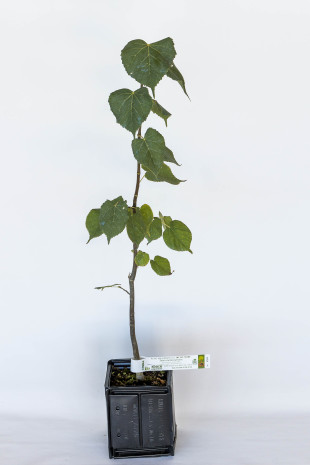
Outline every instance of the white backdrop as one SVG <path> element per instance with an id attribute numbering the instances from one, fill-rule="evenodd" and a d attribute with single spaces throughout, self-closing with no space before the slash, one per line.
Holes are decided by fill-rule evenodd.
<path id="1" fill-rule="evenodd" d="M 104 236 L 88 244 L 84 221 L 89 210 L 120 194 L 131 201 L 135 182 L 135 162 L 130 149 L 131 134 L 116 124 L 107 102 L 110 92 L 123 87 L 138 88 L 138 84 L 128 76 L 121 64 L 120 51 L 129 40 L 141 38 L 151 43 L 171 35 L 178 53 L 175 62 L 185 77 L 191 103 L 176 83 L 165 78 L 156 89 L 159 102 L 172 113 L 167 130 L 160 119 L 152 115 L 148 123 L 163 134 L 182 166 L 173 170 L 177 176 L 188 181 L 178 186 L 142 182 L 140 201 L 191 226 L 194 254 L 172 252 L 158 241 L 149 246 L 150 253 L 168 256 L 175 272 L 171 277 L 157 277 L 151 269 L 139 270 L 137 281 L 137 333 L 142 355 L 211 353 L 212 370 L 175 373 L 176 412 L 208 415 L 230 413 L 310 412 L 309 325 L 309 162 L 310 2 L 298 0 L 167 1 L 145 2 L 65 0 L 2 1 L 0 21 L 1 52 L 1 246 L 0 412 L 88 419 L 105 422 L 103 386 L 107 359 L 131 356 L 128 322 L 128 297 L 121 290 L 94 291 L 95 286 L 119 282 L 126 286 L 131 263 L 130 243 L 125 234 L 113 239 L 108 247 Z"/>

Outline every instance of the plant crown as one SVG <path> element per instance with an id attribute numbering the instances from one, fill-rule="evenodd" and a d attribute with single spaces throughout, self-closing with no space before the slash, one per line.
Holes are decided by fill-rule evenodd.
<path id="1" fill-rule="evenodd" d="M 120 89 L 110 94 L 109 103 L 112 112 L 116 118 L 117 123 L 132 133 L 133 139 L 131 144 L 133 155 L 137 162 L 139 175 L 138 186 L 140 182 L 140 165 L 146 179 L 153 182 L 166 182 L 176 186 L 182 181 L 175 177 L 168 163 L 180 166 L 177 162 L 172 151 L 166 146 L 164 137 L 156 130 L 152 128 L 148 128 L 142 137 L 141 128 L 151 111 L 162 118 L 167 126 L 167 120 L 171 115 L 155 98 L 155 88 L 161 79 L 165 76 L 177 81 L 187 96 L 184 78 L 173 62 L 176 54 L 172 38 L 166 38 L 157 42 L 148 44 L 142 40 L 132 40 L 124 48 L 121 53 L 122 62 L 128 74 L 140 84 L 140 88 L 133 91 L 129 89 Z M 105 201 L 100 208 L 92 209 L 86 217 L 86 226 L 89 233 L 89 241 L 94 238 L 105 234 L 108 242 L 126 229 L 129 238 L 135 245 L 134 263 L 140 268 L 149 264 L 154 272 L 161 276 L 172 275 L 169 259 L 156 255 L 152 260 L 147 252 L 137 249 L 144 239 L 149 243 L 162 237 L 165 244 L 171 249 L 178 251 L 188 251 L 192 253 L 190 248 L 192 239 L 191 230 L 182 222 L 161 214 L 154 216 L 151 207 L 146 204 L 139 207 L 135 205 L 129 206 L 126 200 L 121 196 L 114 199 Z M 117 284 L 98 288 L 102 290 L 106 287 L 121 286 Z M 152 92 L 152 97 L 149 93 L 148 87 Z"/>

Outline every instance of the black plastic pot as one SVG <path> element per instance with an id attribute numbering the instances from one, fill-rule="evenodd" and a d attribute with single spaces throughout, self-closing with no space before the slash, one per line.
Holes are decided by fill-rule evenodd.
<path id="1" fill-rule="evenodd" d="M 167 382 L 165 386 L 112 386 L 110 380 L 112 367 L 125 368 L 130 368 L 130 359 L 117 359 L 108 361 L 105 388 L 107 407 L 109 451 L 109 458 L 160 456 L 174 455 L 176 436 L 176 428 L 174 412 L 173 387 L 172 371 L 167 371 Z"/>

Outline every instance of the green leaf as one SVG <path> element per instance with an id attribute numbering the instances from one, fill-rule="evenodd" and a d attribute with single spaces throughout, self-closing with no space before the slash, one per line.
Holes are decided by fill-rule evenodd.
<path id="1" fill-rule="evenodd" d="M 167 120 L 171 115 L 168 111 L 163 108 L 157 101 L 153 99 L 152 110 L 152 112 L 156 114 L 163 119 L 164 119 L 166 127 L 167 127 Z"/>
<path id="2" fill-rule="evenodd" d="M 152 210 L 150 206 L 146 204 L 145 204 L 140 207 L 140 212 L 142 216 L 148 231 L 148 229 L 153 219 L 153 214 Z"/>
<path id="3" fill-rule="evenodd" d="M 130 89 L 120 89 L 110 94 L 109 101 L 110 107 L 118 123 L 129 131 L 134 135 L 137 130 L 147 118 L 152 108 L 152 99 L 145 87 L 144 87 L 132 92 Z"/>
<path id="4" fill-rule="evenodd" d="M 176 164 L 176 165 L 180 166 L 182 165 L 178 164 L 174 156 L 172 151 L 168 148 L 165 145 L 164 156 L 164 161 L 165 161 Z"/>
<path id="5" fill-rule="evenodd" d="M 157 239 L 161 237 L 162 233 L 162 224 L 160 218 L 156 217 L 155 216 L 152 222 L 149 227 L 149 231 L 146 236 L 148 240 L 148 244 Z"/>
<path id="6" fill-rule="evenodd" d="M 122 62 L 128 74 L 140 83 L 150 87 L 154 94 L 154 89 L 158 83 L 167 72 L 171 65 L 176 54 L 172 38 L 165 38 L 163 40 L 149 44 L 140 39 L 131 41 L 125 46 L 121 53 Z"/>
<path id="7" fill-rule="evenodd" d="M 146 132 L 144 138 L 140 138 L 132 140 L 132 149 L 135 157 L 137 161 L 145 166 L 147 170 L 151 171 L 152 173 L 157 174 L 162 166 L 164 158 L 164 154 L 165 142 L 163 137 L 157 130 L 150 128 Z"/>
<path id="8" fill-rule="evenodd" d="M 138 251 L 136 256 L 135 259 L 135 263 L 139 266 L 146 266 L 148 264 L 149 260 L 149 254 L 142 251 Z"/>
<path id="9" fill-rule="evenodd" d="M 155 259 L 150 261 L 151 266 L 152 268 L 158 275 L 163 276 L 171 275 L 172 274 L 170 265 L 169 260 L 163 257 L 159 256 L 155 256 L 154 258 Z"/>
<path id="10" fill-rule="evenodd" d="M 89 233 L 89 238 L 87 242 L 88 243 L 89 243 L 91 239 L 101 236 L 103 232 L 102 228 L 99 222 L 100 209 L 92 209 L 87 216 L 86 221 L 86 227 Z"/>
<path id="11" fill-rule="evenodd" d="M 178 82 L 182 88 L 184 92 L 187 96 L 189 99 L 189 97 L 186 91 L 184 78 L 180 72 L 174 64 L 173 62 L 167 73 L 167 76 L 172 79 Z"/>
<path id="12" fill-rule="evenodd" d="M 164 241 L 168 247 L 174 250 L 181 251 L 188 251 L 191 253 L 190 247 L 192 238 L 192 234 L 189 228 L 182 222 L 177 220 L 173 220 L 165 230 L 163 236 Z"/>
<path id="13" fill-rule="evenodd" d="M 129 237 L 132 242 L 138 245 L 141 243 L 145 236 L 147 232 L 147 227 L 144 221 L 144 219 L 141 213 L 139 208 L 136 208 L 136 212 L 134 213 L 132 209 L 127 224 L 127 233 Z"/>
<path id="14" fill-rule="evenodd" d="M 108 200 L 102 204 L 99 217 L 99 222 L 103 232 L 107 237 L 108 243 L 110 243 L 111 238 L 115 237 L 123 231 L 126 225 L 129 216 L 128 211 L 128 206 L 126 201 L 120 196 L 113 200 Z"/>
<path id="15" fill-rule="evenodd" d="M 169 216 L 163 216 L 161 212 L 159 212 L 159 216 L 163 227 L 165 231 L 167 227 L 169 227 L 170 224 L 172 220 L 173 219 Z"/>
<path id="16" fill-rule="evenodd" d="M 174 176 L 169 166 L 164 163 L 163 164 L 158 173 L 156 174 L 148 170 L 146 170 L 146 172 L 145 176 L 149 181 L 158 182 L 166 182 L 171 184 L 176 185 L 180 184 L 181 182 L 185 182 L 185 180 L 180 180 Z M 145 169 L 144 165 L 142 165 L 142 168 Z"/>
<path id="17" fill-rule="evenodd" d="M 167 226 L 165 227 L 169 227 L 171 222 L 172 222 L 172 218 L 169 216 L 165 216 L 163 217 L 164 219 L 164 224 Z"/>

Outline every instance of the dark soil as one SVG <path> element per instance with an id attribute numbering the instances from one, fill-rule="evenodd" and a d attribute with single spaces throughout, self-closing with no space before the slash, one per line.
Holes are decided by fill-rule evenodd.
<path id="1" fill-rule="evenodd" d="M 114 367 L 112 368 L 110 384 L 113 386 L 162 386 L 166 385 L 167 374 L 166 371 L 156 371 L 144 372 L 144 381 L 137 380 L 135 373 L 133 373 L 127 368 L 120 368 Z"/>

